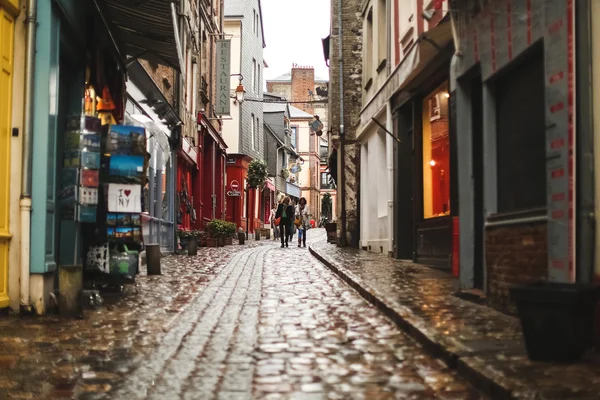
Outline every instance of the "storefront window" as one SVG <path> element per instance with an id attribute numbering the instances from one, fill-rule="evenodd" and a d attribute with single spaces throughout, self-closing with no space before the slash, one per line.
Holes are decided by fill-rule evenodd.
<path id="1" fill-rule="evenodd" d="M 424 218 L 431 218 L 450 215 L 450 146 L 448 112 L 449 95 L 447 82 L 424 99 L 423 106 L 423 196 Z"/>

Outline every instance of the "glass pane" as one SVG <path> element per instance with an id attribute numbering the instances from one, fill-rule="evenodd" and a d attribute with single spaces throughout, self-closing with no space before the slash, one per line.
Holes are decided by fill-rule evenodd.
<path id="1" fill-rule="evenodd" d="M 446 83 L 424 99 L 423 106 L 423 196 L 424 218 L 430 218 L 450 215 L 450 148 L 448 114 L 448 107 L 449 95 Z"/>

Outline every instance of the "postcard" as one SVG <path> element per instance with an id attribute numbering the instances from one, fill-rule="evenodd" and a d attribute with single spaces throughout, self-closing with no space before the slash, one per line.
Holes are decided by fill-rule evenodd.
<path id="1" fill-rule="evenodd" d="M 94 206 L 83 206 L 83 205 L 79 207 L 79 221 L 83 223 L 96 223 L 97 217 L 97 208 Z"/>
<path id="2" fill-rule="evenodd" d="M 65 133 L 65 149 L 71 149 L 69 150 L 79 149 L 80 147 L 81 139 L 81 135 L 79 131 L 69 131 Z"/>
<path id="3" fill-rule="evenodd" d="M 131 221 L 133 226 L 141 226 L 141 219 L 140 214 L 131 214 Z"/>
<path id="4" fill-rule="evenodd" d="M 131 240 L 133 237 L 133 228 L 129 227 L 118 227 L 114 230 L 116 231 L 115 238 L 118 240 Z"/>
<path id="5" fill-rule="evenodd" d="M 79 167 L 80 161 L 80 151 L 78 150 L 69 150 L 71 151 L 66 151 L 64 154 L 64 167 L 68 168 L 71 167 Z"/>
<path id="6" fill-rule="evenodd" d="M 77 216 L 77 205 L 74 203 L 63 203 L 61 202 L 60 210 L 61 220 L 64 220 L 75 221 Z"/>
<path id="7" fill-rule="evenodd" d="M 93 133 L 87 133 L 82 135 L 82 138 L 80 143 L 80 147 L 85 151 L 100 152 L 101 146 L 101 139 L 99 134 Z"/>
<path id="8" fill-rule="evenodd" d="M 112 227 L 116 227 L 117 225 L 117 214 L 115 213 L 107 213 L 107 226 Z"/>
<path id="9" fill-rule="evenodd" d="M 98 204 L 98 189 L 94 188 L 80 187 L 79 190 L 80 194 L 79 199 L 80 204 L 90 205 L 94 205 Z"/>
<path id="10" fill-rule="evenodd" d="M 76 203 L 78 199 L 78 194 L 77 186 L 73 185 L 74 186 L 69 186 L 64 188 L 59 192 L 58 197 L 59 201 L 63 203 Z"/>
<path id="11" fill-rule="evenodd" d="M 107 238 L 109 241 L 117 239 L 116 238 L 116 228 L 107 228 Z"/>
<path id="12" fill-rule="evenodd" d="M 71 131 L 72 130 L 84 131 L 93 132 L 99 132 L 101 129 L 101 120 L 95 117 L 84 115 L 74 115 L 67 118 L 67 130 Z"/>
<path id="13" fill-rule="evenodd" d="M 81 185 L 85 187 L 90 187 L 94 188 L 99 186 L 99 170 L 95 170 L 83 169 L 81 172 Z"/>
<path id="14" fill-rule="evenodd" d="M 106 152 L 111 154 L 132 155 L 138 155 L 142 156 L 146 154 L 146 136 L 144 127 L 117 125 L 111 125 L 106 145 Z"/>
<path id="15" fill-rule="evenodd" d="M 110 160 L 110 165 L 109 169 L 110 181 L 114 183 L 131 184 L 141 184 L 144 171 L 144 157 L 140 156 L 111 155 Z"/>
<path id="16" fill-rule="evenodd" d="M 65 168 L 64 170 L 63 168 L 61 179 L 62 177 L 62 187 L 67 187 L 77 185 L 79 184 L 79 169 L 77 168 Z"/>
<path id="17" fill-rule="evenodd" d="M 141 213 L 141 185 L 136 185 L 109 184 L 108 193 L 108 212 L 129 213 Z"/>
<path id="18" fill-rule="evenodd" d="M 84 151 L 82 151 L 81 156 L 81 166 L 87 168 L 95 169 L 99 169 L 100 167 L 100 153 L 96 152 Z"/>

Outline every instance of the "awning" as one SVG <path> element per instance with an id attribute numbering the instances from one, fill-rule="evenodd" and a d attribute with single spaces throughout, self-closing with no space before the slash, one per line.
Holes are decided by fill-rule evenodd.
<path id="1" fill-rule="evenodd" d="M 439 52 L 452 42 L 452 34 L 450 22 L 446 20 L 435 27 L 420 35 L 408 54 L 394 70 L 382 86 L 369 102 L 365 105 L 361 111 L 361 125 L 365 126 L 371 123 L 371 119 L 377 115 L 387 103 L 395 94 L 408 87 L 413 80 L 435 59 Z"/>
<path id="2" fill-rule="evenodd" d="M 127 85 L 127 93 L 148 113 L 148 108 L 151 109 L 151 112 L 157 115 L 158 119 L 171 127 L 175 126 L 182 121 L 177 112 L 168 101 L 149 74 L 140 63 L 136 59 L 128 68 L 130 81 Z M 149 114 L 153 119 L 153 115 Z"/>
<path id="3" fill-rule="evenodd" d="M 180 72 L 180 58 L 178 52 L 178 41 L 172 13 L 172 1 L 164 0 L 94 0 L 105 19 L 107 25 L 122 53 L 135 58 L 141 57 L 161 64 L 171 66 Z"/>
<path id="4" fill-rule="evenodd" d="M 265 189 L 269 189 L 270 191 L 275 192 L 276 190 L 275 186 L 272 181 L 268 180 L 266 180 L 265 185 Z"/>
<path id="5" fill-rule="evenodd" d="M 170 157 L 170 148 L 168 138 L 169 131 L 167 127 L 159 121 L 158 122 L 144 115 L 136 114 L 130 117 L 141 125 L 146 128 L 147 136 L 147 150 L 150 154 L 150 167 L 155 170 L 165 170 Z"/>

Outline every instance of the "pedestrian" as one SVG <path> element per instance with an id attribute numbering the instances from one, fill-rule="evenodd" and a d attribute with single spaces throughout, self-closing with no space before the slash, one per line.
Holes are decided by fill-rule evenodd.
<path id="1" fill-rule="evenodd" d="M 281 247 L 288 247 L 288 240 L 290 235 L 289 233 L 291 229 L 294 213 L 294 208 L 290 204 L 290 197 L 285 197 L 278 207 L 276 214 L 276 218 L 280 218 L 279 228 L 280 228 L 279 234 L 281 242 Z"/>
<path id="2" fill-rule="evenodd" d="M 277 208 L 274 204 L 271 210 L 270 217 L 270 219 L 271 227 L 273 231 L 274 236 L 274 240 L 277 240 L 279 236 L 278 237 L 279 230 L 278 226 L 275 223 Z"/>
<path id="3" fill-rule="evenodd" d="M 300 246 L 306 247 L 306 236 L 309 224 L 310 224 L 310 213 L 309 208 L 307 204 L 307 201 L 303 196 L 299 201 L 296 207 L 295 212 L 295 219 L 294 223 L 298 230 L 298 247 L 302 247 Z"/>

